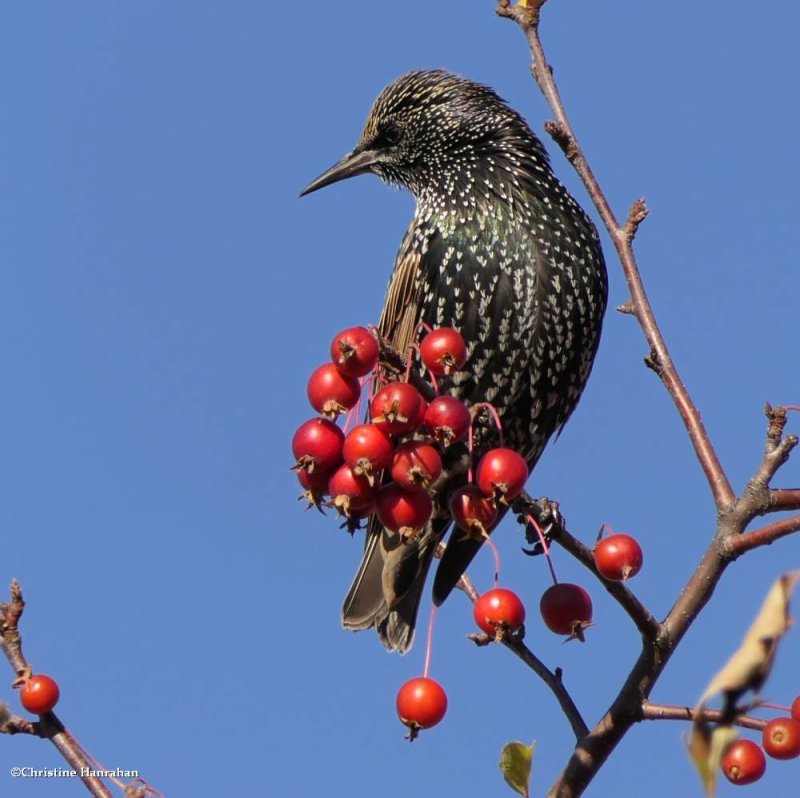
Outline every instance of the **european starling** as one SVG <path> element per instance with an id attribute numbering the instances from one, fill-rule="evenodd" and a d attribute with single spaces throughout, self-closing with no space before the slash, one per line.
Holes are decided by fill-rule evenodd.
<path id="1" fill-rule="evenodd" d="M 466 369 L 442 379 L 441 389 L 469 403 L 491 402 L 502 419 L 506 445 L 522 454 L 532 469 L 549 439 L 570 417 L 585 386 L 597 350 L 607 298 L 607 275 L 597 232 L 592 222 L 554 175 L 542 143 L 521 116 L 488 87 L 441 70 L 409 72 L 384 89 L 375 102 L 356 147 L 303 191 L 303 195 L 348 177 L 371 172 L 391 184 L 407 188 L 417 200 L 416 213 L 401 244 L 390 279 L 378 331 L 397 350 L 405 354 L 421 320 L 433 327 L 448 326 L 458 328 L 469 346 Z M 386 648 L 405 652 L 411 646 L 422 589 L 436 548 L 451 523 L 447 501 L 452 491 L 466 481 L 467 455 L 465 447 L 456 444 L 446 449 L 445 473 L 438 483 L 434 517 L 419 538 L 404 541 L 372 519 L 368 527 L 364 557 L 342 608 L 343 625 L 354 631 L 374 627 Z M 444 601 L 482 544 L 457 531 L 451 537 L 434 579 L 433 600 L 438 605 Z M 477 451 L 497 444 L 488 425 L 478 430 Z"/>

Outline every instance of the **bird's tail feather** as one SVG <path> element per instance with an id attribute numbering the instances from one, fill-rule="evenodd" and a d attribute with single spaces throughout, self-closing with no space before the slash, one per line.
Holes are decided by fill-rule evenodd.
<path id="1" fill-rule="evenodd" d="M 383 556 L 379 543 L 382 531 L 369 529 L 363 556 L 355 577 L 343 603 L 342 612 L 342 623 L 345 628 L 356 631 L 367 629 L 375 625 L 376 619 L 385 617 L 388 611 L 382 588 Z"/>

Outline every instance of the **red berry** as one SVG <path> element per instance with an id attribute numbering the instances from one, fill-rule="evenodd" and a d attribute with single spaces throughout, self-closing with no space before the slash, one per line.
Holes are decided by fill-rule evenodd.
<path id="1" fill-rule="evenodd" d="M 598 571 L 605 579 L 613 581 L 623 581 L 634 576 L 640 571 L 643 561 L 643 553 L 637 541 L 631 536 L 624 534 L 614 534 L 597 542 L 594 551 L 594 560 Z"/>
<path id="2" fill-rule="evenodd" d="M 332 418 L 355 406 L 361 393 L 361 387 L 355 377 L 345 377 L 333 363 L 324 363 L 311 373 L 306 390 L 311 407 L 319 413 Z"/>
<path id="3" fill-rule="evenodd" d="M 425 491 L 411 491 L 405 490 L 395 483 L 390 483 L 380 490 L 376 500 L 376 511 L 381 524 L 387 529 L 394 532 L 399 532 L 404 536 L 413 536 L 425 527 L 432 513 L 432 500 Z"/>
<path id="4" fill-rule="evenodd" d="M 382 387 L 373 397 L 370 406 L 372 422 L 389 434 L 404 434 L 415 430 L 422 424 L 424 409 L 424 401 L 417 390 L 411 384 L 404 382 L 395 382 Z"/>
<path id="5" fill-rule="evenodd" d="M 392 461 L 391 470 L 392 479 L 399 485 L 408 490 L 427 490 L 440 477 L 442 470 L 442 460 L 436 448 L 428 442 L 414 440 L 402 444 L 395 450 Z"/>
<path id="6" fill-rule="evenodd" d="M 40 715 L 52 711 L 60 698 L 60 691 L 57 683 L 49 676 L 42 674 L 32 676 L 25 681 L 20 690 L 20 699 L 24 708 L 31 713 Z"/>
<path id="7" fill-rule="evenodd" d="M 464 403 L 452 396 L 441 396 L 433 399 L 425 412 L 424 421 L 426 427 L 437 442 L 443 446 L 447 446 L 466 437 L 471 423 L 470 412 Z"/>
<path id="8" fill-rule="evenodd" d="M 445 716 L 447 709 L 447 695 L 439 683 L 432 679 L 424 677 L 416 677 L 403 684 L 397 694 L 396 703 L 397 713 L 402 723 L 411 729 L 410 739 L 414 738 L 418 730 L 432 727 L 439 723 Z"/>
<path id="9" fill-rule="evenodd" d="M 800 721 L 800 694 L 794 700 L 791 706 L 791 715 L 794 720 Z"/>
<path id="10" fill-rule="evenodd" d="M 763 729 L 762 745 L 766 753 L 773 758 L 782 760 L 795 758 L 800 755 L 800 722 L 790 717 L 778 717 L 769 721 Z"/>
<path id="11" fill-rule="evenodd" d="M 296 431 L 292 441 L 292 450 L 296 460 L 295 469 L 309 472 L 330 473 L 342 462 L 342 451 L 344 435 L 341 429 L 330 420 L 322 418 L 313 418 L 301 425 Z"/>
<path id="12" fill-rule="evenodd" d="M 525 460 L 515 451 L 505 448 L 495 448 L 486 453 L 481 459 L 476 470 L 476 483 L 484 494 L 495 498 L 507 504 L 521 493 L 528 478 L 528 469 Z"/>
<path id="13" fill-rule="evenodd" d="M 458 331 L 452 328 L 441 327 L 427 334 L 420 344 L 420 356 L 426 367 L 436 376 L 445 376 L 462 368 L 466 362 L 467 356 L 466 346 L 463 338 Z"/>
<path id="14" fill-rule="evenodd" d="M 326 472 L 316 471 L 310 473 L 302 468 L 296 471 L 298 480 L 303 488 L 305 492 L 298 498 L 305 499 L 309 502 L 309 506 L 319 506 L 326 494 L 327 496 L 329 476 Z"/>
<path id="15" fill-rule="evenodd" d="M 363 474 L 368 477 L 372 477 L 390 464 L 393 456 L 393 445 L 387 434 L 380 428 L 373 424 L 362 424 L 353 428 L 344 440 L 343 451 L 344 461 L 353 468 L 356 474 Z"/>
<path id="16" fill-rule="evenodd" d="M 474 620 L 485 633 L 492 636 L 502 635 L 507 632 L 516 632 L 523 624 L 525 620 L 525 608 L 518 596 L 511 590 L 500 588 L 496 588 L 483 593 L 475 603 L 473 607 Z"/>
<path id="17" fill-rule="evenodd" d="M 351 517 L 354 512 L 367 508 L 373 503 L 377 495 L 378 487 L 373 480 L 364 475 L 356 474 L 349 464 L 344 463 L 331 475 L 328 487 L 328 492 L 331 497 L 331 506 L 335 507 L 342 516 Z"/>
<path id="18" fill-rule="evenodd" d="M 451 515 L 456 525 L 470 537 L 480 539 L 486 536 L 497 518 L 497 509 L 492 499 L 485 496 L 476 485 L 468 484 L 456 490 L 452 495 L 449 503 Z"/>
<path id="19" fill-rule="evenodd" d="M 359 377 L 367 374 L 374 368 L 377 363 L 379 355 L 379 345 L 371 333 L 363 327 L 355 327 L 344 330 L 335 336 L 330 346 L 331 359 L 342 374 L 348 377 Z"/>
<path id="20" fill-rule="evenodd" d="M 758 780 L 763 776 L 766 769 L 766 758 L 760 746 L 748 739 L 738 739 L 728 748 L 722 760 L 721 768 L 726 778 L 735 785 L 745 785 L 750 784 Z"/>
<path id="21" fill-rule="evenodd" d="M 583 630 L 592 623 L 592 603 L 589 595 L 581 586 L 564 582 L 555 584 L 546 590 L 540 599 L 540 611 L 543 619 L 548 628 L 557 634 L 567 635 L 583 640 Z"/>
<path id="22" fill-rule="evenodd" d="M 340 413 L 350 409 L 357 403 L 360 395 L 360 386 L 357 379 L 342 375 L 334 363 L 327 363 L 318 367 L 311 375 L 307 384 L 307 393 L 309 401 L 314 409 L 328 417 L 334 418 Z"/>

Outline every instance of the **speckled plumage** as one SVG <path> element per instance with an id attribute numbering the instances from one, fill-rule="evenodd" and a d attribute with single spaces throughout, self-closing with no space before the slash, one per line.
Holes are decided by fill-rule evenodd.
<path id="1" fill-rule="evenodd" d="M 390 280 L 379 328 L 394 347 L 405 352 L 419 322 L 459 328 L 468 345 L 467 369 L 444 380 L 443 389 L 469 402 L 491 401 L 501 416 L 507 445 L 521 452 L 532 468 L 551 436 L 565 423 L 576 406 L 590 372 L 599 340 L 607 296 L 606 268 L 595 227 L 552 172 L 543 145 L 520 116 L 487 87 L 440 70 L 409 72 L 387 87 L 376 100 L 356 148 L 309 187 L 306 193 L 340 179 L 368 171 L 411 191 L 417 202 L 416 214 L 402 242 Z M 438 487 L 441 497 L 431 524 L 418 540 L 403 542 L 373 523 L 368 527 L 365 556 L 343 606 L 343 625 L 355 629 L 375 627 L 387 648 L 405 651 L 410 646 L 421 592 L 435 547 L 450 525 L 445 498 L 464 478 L 466 459 L 462 446 L 448 451 L 446 476 Z M 434 582 L 434 602 L 443 602 L 481 543 L 461 540 L 452 535 Z"/>

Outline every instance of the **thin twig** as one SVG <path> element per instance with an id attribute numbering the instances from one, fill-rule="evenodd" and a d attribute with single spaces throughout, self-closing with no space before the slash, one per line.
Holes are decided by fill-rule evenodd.
<path id="1" fill-rule="evenodd" d="M 556 698 L 573 731 L 578 742 L 589 734 L 589 730 L 570 694 L 563 685 L 561 668 L 557 668 L 553 673 L 544 665 L 522 641 L 511 636 L 507 636 L 502 643 L 523 661 L 530 668 L 535 672 L 550 689 Z"/>
<path id="2" fill-rule="evenodd" d="M 642 720 L 668 720 L 693 721 L 699 717 L 710 722 L 719 722 L 723 717 L 723 712 L 706 708 L 698 709 L 690 707 L 665 705 L 643 701 L 642 706 Z M 734 725 L 759 731 L 763 730 L 767 722 L 766 720 L 752 717 L 747 715 L 741 715 L 735 720 Z"/>
<path id="3" fill-rule="evenodd" d="M 769 545 L 777 540 L 800 530 L 800 515 L 795 515 L 738 536 L 730 538 L 726 543 L 730 556 L 734 559 L 751 550 L 765 545 Z"/>
<path id="4" fill-rule="evenodd" d="M 769 497 L 770 511 L 787 511 L 800 510 L 800 489 L 774 489 L 770 491 Z"/>
<path id="5" fill-rule="evenodd" d="M 754 488 L 768 487 L 778 470 L 788 459 L 792 450 L 798 445 L 798 437 L 794 435 L 789 435 L 776 442 L 768 435 L 768 442 L 762 463 L 748 485 Z"/>
<path id="6" fill-rule="evenodd" d="M 545 0 L 530 0 L 525 7 L 501 2 L 497 10 L 499 16 L 512 19 L 519 25 L 527 39 L 533 59 L 532 74 L 556 118 L 548 127 L 581 178 L 615 246 L 631 295 L 634 313 L 650 347 L 652 364 L 676 405 L 710 487 L 719 514 L 726 512 L 735 500 L 735 495 L 702 421 L 700 414 L 681 379 L 673 362 L 647 297 L 641 278 L 632 245 L 634 234 L 645 215 L 646 209 L 641 199 L 634 203 L 624 224 L 619 223 L 605 195 L 580 148 L 562 101 L 540 39 L 538 29 L 540 9 Z"/>
<path id="7" fill-rule="evenodd" d="M 635 315 L 651 349 L 645 361 L 659 376 L 678 409 L 715 501 L 719 523 L 712 542 L 654 639 L 643 634 L 642 650 L 616 698 L 589 735 L 579 741 L 564 770 L 548 794 L 553 798 L 575 798 L 583 792 L 632 725 L 643 719 L 643 705 L 675 649 L 697 615 L 709 600 L 726 567 L 734 558 L 724 548 L 735 541 L 749 539 L 741 534 L 753 517 L 767 511 L 774 496 L 767 490 L 769 481 L 785 459 L 794 444 L 781 438 L 786 414 L 768 409 L 772 439 L 758 476 L 769 479 L 751 484 L 742 498 L 736 497 L 695 406 L 672 361 L 646 295 L 631 244 L 639 227 L 647 214 L 643 199 L 634 203 L 624 224 L 620 224 L 582 152 L 566 113 L 539 37 L 538 27 L 540 10 L 546 0 L 529 0 L 523 5 L 511 6 L 507 0 L 501 0 L 496 13 L 517 22 L 526 37 L 533 59 L 532 74 L 554 113 L 555 121 L 545 125 L 580 176 L 608 231 L 620 260 L 632 299 L 621 308 Z M 787 534 L 791 524 L 785 523 L 783 527 L 771 526 L 771 535 Z M 573 550 L 581 561 L 587 561 L 586 553 L 577 545 Z"/>
<path id="8" fill-rule="evenodd" d="M 93 774 L 93 763 L 87 759 L 81 747 L 53 712 L 40 715 L 38 723 L 31 724 L 30 729 L 22 727 L 16 728 L 16 733 L 23 731 L 49 740 L 57 748 L 71 768 L 76 771 L 89 792 L 97 798 L 111 798 L 111 793 L 99 777 Z M 19 583 L 15 580 L 11 582 L 10 592 L 11 600 L 7 603 L 0 603 L 0 647 L 17 675 L 18 681 L 30 675 L 31 668 L 22 651 L 22 641 L 18 626 L 25 607 L 25 603 Z"/>

